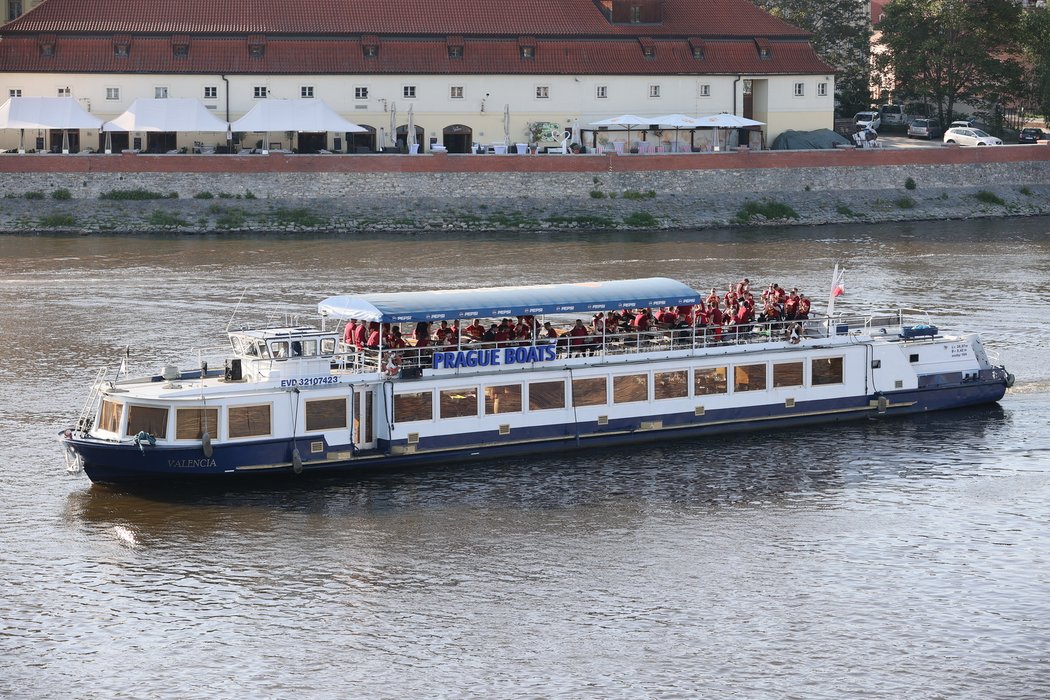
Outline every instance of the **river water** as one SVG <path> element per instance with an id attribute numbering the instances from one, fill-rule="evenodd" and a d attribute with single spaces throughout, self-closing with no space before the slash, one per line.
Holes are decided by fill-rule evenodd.
<path id="1" fill-rule="evenodd" d="M 1050 219 L 1031 219 L 660 234 L 375 235 L 361 238 L 206 236 L 0 236 L 0 320 L 5 356 L 0 367 L 0 656 L 0 695 L 7 697 L 371 697 L 1046 698 L 1050 693 L 1050 336 L 1042 324 L 1050 307 Z M 999 406 L 898 420 L 404 472 L 223 493 L 134 494 L 90 485 L 84 475 L 68 475 L 53 436 L 76 418 L 98 366 L 115 364 L 125 348 L 153 369 L 198 347 L 220 344 L 227 322 L 260 322 L 290 313 L 309 316 L 319 298 L 338 293 L 667 275 L 705 290 L 741 278 L 801 287 L 823 306 L 835 261 L 848 269 L 840 310 L 863 311 L 899 305 L 927 309 L 942 328 L 978 330 L 1019 380 Z"/>

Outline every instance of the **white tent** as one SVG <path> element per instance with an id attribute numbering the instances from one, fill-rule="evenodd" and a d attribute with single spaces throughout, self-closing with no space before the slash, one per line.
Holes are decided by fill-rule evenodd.
<path id="1" fill-rule="evenodd" d="M 0 107 L 0 129 L 20 129 L 19 153 L 24 153 L 24 129 L 63 129 L 63 152 L 68 153 L 67 129 L 100 128 L 102 121 L 85 110 L 74 97 L 12 97 Z"/>
<path id="2" fill-rule="evenodd" d="M 197 99 L 187 98 L 168 98 L 166 99 L 136 99 L 126 111 L 103 126 L 103 131 L 112 132 L 225 132 L 229 125 L 211 113 Z"/>
<path id="3" fill-rule="evenodd" d="M 733 114 L 723 113 L 710 115 L 702 116 L 697 118 L 701 127 L 712 127 L 718 129 L 729 129 L 750 127 L 763 125 L 765 123 Z M 727 132 L 726 145 L 728 148 L 728 130 Z"/>
<path id="4" fill-rule="evenodd" d="M 322 99 L 268 99 L 261 101 L 240 119 L 233 122 L 231 126 L 233 131 L 252 132 L 286 131 L 309 132 L 366 132 L 366 129 L 346 120 L 328 106 Z"/>
<path id="5" fill-rule="evenodd" d="M 630 134 L 632 126 L 645 126 L 656 123 L 652 119 L 630 114 L 626 114 L 589 123 L 593 126 L 621 126 L 626 128 L 627 132 L 627 142 L 626 147 L 630 150 L 631 138 Z"/>

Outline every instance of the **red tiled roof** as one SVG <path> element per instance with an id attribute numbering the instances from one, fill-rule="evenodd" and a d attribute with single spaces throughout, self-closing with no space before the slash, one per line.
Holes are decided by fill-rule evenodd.
<path id="1" fill-rule="evenodd" d="M 2 34 L 29 32 L 96 33 L 276 34 L 321 35 L 355 34 L 410 35 L 430 34 L 572 36 L 683 36 L 726 37 L 739 36 L 808 37 L 807 33 L 764 12 L 748 0 L 664 0 L 662 24 L 611 25 L 592 0 L 518 0 L 510 2 L 491 0 L 316 0 L 300 8 L 279 0 L 169 0 L 161 5 L 141 0 L 48 0 L 2 28 Z"/>
<path id="2" fill-rule="evenodd" d="M 806 40 L 771 41 L 771 59 L 760 60 L 754 40 L 705 40 L 702 60 L 695 59 L 689 39 L 654 39 L 655 57 L 645 58 L 637 39 L 605 40 L 536 40 L 534 58 L 522 59 L 517 37 L 504 39 L 465 39 L 462 58 L 450 58 L 446 36 L 429 39 L 383 38 L 376 57 L 365 57 L 360 39 L 328 39 L 278 38 L 269 35 L 263 56 L 251 57 L 244 37 L 193 37 L 187 56 L 174 60 L 171 37 L 135 37 L 128 56 L 116 56 L 112 37 L 86 38 L 58 36 L 53 57 L 41 57 L 37 37 L 6 37 L 0 44 L 0 70 L 11 71 L 129 73 L 334 74 L 596 74 L 804 74 L 827 73 L 835 70 L 819 60 Z"/>

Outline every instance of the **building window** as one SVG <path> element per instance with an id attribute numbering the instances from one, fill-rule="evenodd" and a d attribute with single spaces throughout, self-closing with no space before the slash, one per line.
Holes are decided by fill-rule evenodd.
<path id="1" fill-rule="evenodd" d="M 71 87 L 61 87 L 57 89 L 57 96 L 62 97 L 71 97 Z"/>
<path id="2" fill-rule="evenodd" d="M 768 60 L 772 57 L 768 47 L 759 47 L 759 55 L 760 59 L 764 60 Z"/>
<path id="3" fill-rule="evenodd" d="M 267 86 L 253 86 L 253 97 L 256 99 L 266 99 L 268 92 Z"/>
<path id="4" fill-rule="evenodd" d="M 367 45 L 362 48 L 365 58 L 374 58 L 378 56 L 378 45 Z"/>
<path id="5" fill-rule="evenodd" d="M 265 52 L 265 44 L 260 42 L 258 43 L 252 43 L 248 45 L 249 57 L 257 59 L 263 57 Z"/>
<path id="6" fill-rule="evenodd" d="M 711 97 L 711 84 L 700 84 L 699 95 L 701 97 Z"/>
<path id="7" fill-rule="evenodd" d="M 314 86 L 301 86 L 300 95 L 301 98 L 314 98 Z"/>
<path id="8" fill-rule="evenodd" d="M 535 46 L 520 46 L 520 52 L 521 58 L 526 59 L 531 59 L 535 57 Z"/>
<path id="9" fill-rule="evenodd" d="M 608 97 L 608 93 L 607 86 L 603 85 L 599 85 L 601 86 L 596 86 L 596 95 L 595 95 L 597 99 L 605 99 Z"/>
<path id="10" fill-rule="evenodd" d="M 463 47 L 457 45 L 453 46 L 448 46 L 448 54 L 449 58 L 454 59 L 461 59 L 463 56 Z"/>
<path id="11" fill-rule="evenodd" d="M 660 98 L 660 85 L 649 85 L 649 98 Z"/>
<path id="12" fill-rule="evenodd" d="M 409 99 L 416 98 L 417 94 L 416 90 L 416 86 L 412 85 L 404 85 L 403 88 L 403 98 Z"/>
<path id="13" fill-rule="evenodd" d="M 10 89 L 9 92 L 9 97 L 21 97 L 22 95 L 22 89 Z"/>
<path id="14" fill-rule="evenodd" d="M 805 92 L 805 84 L 801 82 L 795 82 L 794 85 L 794 96 L 799 97 L 804 96 Z"/>
<path id="15" fill-rule="evenodd" d="M 9 0 L 8 5 L 8 13 L 7 20 L 13 20 L 22 15 L 22 3 L 18 0 Z"/>
<path id="16" fill-rule="evenodd" d="M 629 9 L 629 23 L 641 23 L 641 7 L 638 5 L 632 5 Z"/>
<path id="17" fill-rule="evenodd" d="M 217 86 L 204 86 L 204 99 L 217 99 Z"/>
<path id="18" fill-rule="evenodd" d="M 189 45 L 185 43 L 178 43 L 173 45 L 173 58 L 187 58 L 189 51 Z"/>
<path id="19" fill-rule="evenodd" d="M 549 99 L 549 86 L 537 86 L 536 88 L 535 95 L 537 99 Z"/>
<path id="20" fill-rule="evenodd" d="M 450 99 L 462 99 L 464 95 L 462 86 L 450 86 Z"/>
<path id="21" fill-rule="evenodd" d="M 157 86 L 154 90 L 154 95 L 155 99 L 166 99 L 169 95 L 169 91 L 167 86 Z"/>
<path id="22" fill-rule="evenodd" d="M 363 100 L 368 99 L 369 91 L 368 87 L 354 87 L 354 99 L 359 100 Z"/>
<path id="23" fill-rule="evenodd" d="M 106 87 L 106 100 L 120 100 L 120 89 L 116 87 Z"/>
<path id="24" fill-rule="evenodd" d="M 828 94 L 828 82 L 821 82 L 817 84 L 817 95 L 821 97 L 826 97 Z"/>
<path id="25" fill-rule="evenodd" d="M 114 43 L 114 54 L 119 57 L 127 57 L 130 52 L 130 47 L 128 43 L 120 42 L 122 43 Z"/>
<path id="26" fill-rule="evenodd" d="M 643 56 L 647 59 L 653 59 L 655 56 L 655 47 L 650 45 L 643 46 Z"/>

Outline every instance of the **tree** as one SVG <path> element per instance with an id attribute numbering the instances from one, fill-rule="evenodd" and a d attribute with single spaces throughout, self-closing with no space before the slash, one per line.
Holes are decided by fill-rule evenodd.
<path id="1" fill-rule="evenodd" d="M 1016 51 L 1021 12 L 1019 4 L 1012 0 L 892 0 L 884 9 L 884 16 L 877 28 L 881 33 L 881 42 L 886 51 L 877 56 L 879 70 L 891 72 L 895 77 L 898 94 L 906 98 L 922 99 L 935 104 L 942 123 L 950 121 L 957 103 L 1000 105 L 1002 96 L 1011 92 L 1009 83 L 1018 68 L 1011 57 Z"/>
<path id="2" fill-rule="evenodd" d="M 1021 79 L 1020 102 L 1024 115 L 1039 114 L 1046 120 L 1050 119 L 1050 9 L 1040 8 L 1028 10 L 1023 14 L 1021 40 L 1024 61 L 1028 65 L 1019 72 Z"/>
<path id="3" fill-rule="evenodd" d="M 837 69 L 836 94 L 839 112 L 851 116 L 857 111 L 869 108 L 871 99 L 869 82 L 871 26 L 865 3 L 857 0 L 754 0 L 756 4 L 781 19 L 812 33 L 811 44 L 821 59 Z"/>

